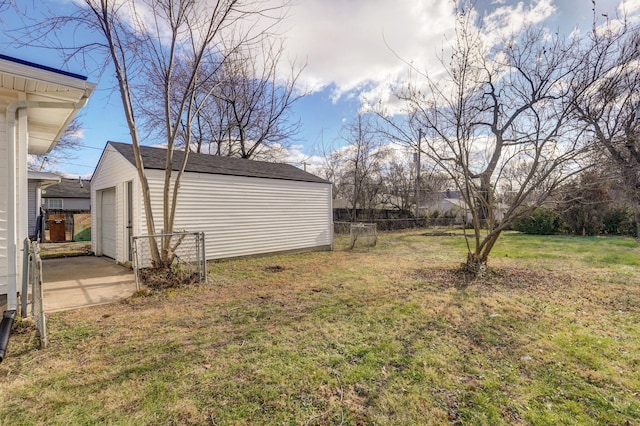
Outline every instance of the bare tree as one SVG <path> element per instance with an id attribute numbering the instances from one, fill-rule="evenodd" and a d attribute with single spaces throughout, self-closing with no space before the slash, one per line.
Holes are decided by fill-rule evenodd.
<path id="1" fill-rule="evenodd" d="M 195 98 L 200 106 L 196 109 L 192 123 L 182 122 L 178 138 L 180 146 L 186 146 L 185 135 L 190 131 L 190 149 L 196 152 L 245 158 L 271 159 L 270 154 L 273 150 L 276 159 L 279 150 L 286 147 L 299 130 L 299 121 L 291 120 L 292 105 L 305 94 L 296 92 L 296 83 L 303 69 L 296 70 L 294 64 L 290 64 L 288 74 L 282 69 L 284 41 L 275 36 L 238 44 L 233 40 L 224 42 L 223 53 L 203 63 L 199 73 L 200 84 L 196 88 Z M 157 133 L 162 126 L 163 115 L 157 104 L 150 103 L 145 106 L 146 128 L 152 133 Z M 189 73 L 179 72 L 174 74 L 174 87 L 183 87 L 189 80 Z M 174 111 L 180 105 L 173 105 Z M 150 92 L 147 98 L 153 98 Z"/>
<path id="2" fill-rule="evenodd" d="M 423 161 L 420 168 L 419 196 L 420 200 L 416 200 L 417 168 L 416 166 L 417 158 L 412 162 L 396 158 L 393 155 L 382 163 L 382 175 L 386 194 L 385 202 L 390 205 L 399 210 L 408 211 L 417 204 L 422 205 L 425 200 L 437 199 L 440 192 L 446 189 L 449 182 L 447 176 L 440 173 L 437 168 L 430 164 L 425 164 Z"/>
<path id="3" fill-rule="evenodd" d="M 341 198 L 342 195 L 339 191 L 340 188 L 339 181 L 341 175 L 341 171 L 344 166 L 344 156 L 339 153 L 332 145 L 325 145 L 324 142 L 320 148 L 319 146 L 319 154 L 322 158 L 322 162 L 319 168 L 318 175 L 330 182 L 332 182 L 332 190 L 333 198 Z"/>
<path id="4" fill-rule="evenodd" d="M 216 87 L 210 83 L 215 77 L 210 64 L 219 64 L 226 55 L 222 39 L 246 25 L 247 31 L 235 41 L 235 46 L 260 39 L 265 33 L 251 34 L 257 29 L 257 18 L 276 20 L 280 18 L 280 8 L 265 1 L 231 0 L 201 1 L 187 0 L 124 0 L 116 2 L 105 0 L 83 0 L 74 16 L 51 18 L 49 27 L 57 30 L 68 24 L 79 26 L 97 35 L 97 42 L 75 48 L 76 53 L 106 49 L 107 56 L 115 71 L 124 112 L 132 140 L 135 162 L 141 184 L 147 229 L 150 234 L 158 232 L 151 204 L 151 195 L 140 151 L 141 139 L 139 131 L 146 118 L 144 112 L 149 110 L 149 102 L 161 104 L 162 142 L 167 147 L 163 196 L 162 233 L 172 234 L 179 195 L 180 183 L 188 158 L 189 148 L 179 158 L 174 155 L 181 142 L 187 147 L 191 146 L 192 126 L 199 110 L 205 106 L 211 91 L 199 92 L 202 87 Z M 153 260 L 157 267 L 165 266 L 171 258 L 169 237 L 165 239 L 162 252 L 152 243 L 151 252 Z M 47 36 L 41 32 L 34 36 Z"/>
<path id="5" fill-rule="evenodd" d="M 8 8 L 15 7 L 15 5 L 14 0 L 0 0 L 0 12 L 2 12 L 8 9 Z M 0 20 L 1 22 L 1 18 Z"/>
<path id="6" fill-rule="evenodd" d="M 76 116 L 67 127 L 61 136 L 60 140 L 56 144 L 53 150 L 46 155 L 33 155 L 30 164 L 30 168 L 33 170 L 38 170 L 47 163 L 50 166 L 55 166 L 58 164 L 67 160 L 75 158 L 74 152 L 79 149 L 82 139 L 80 134 L 82 130 L 82 124 L 77 116 Z"/>
<path id="7" fill-rule="evenodd" d="M 564 185 L 560 191 L 561 195 L 556 210 L 562 217 L 569 231 L 577 235 L 595 235 L 601 233 L 604 226 L 603 221 L 607 210 L 610 204 L 611 199 L 608 193 L 609 190 L 606 177 L 592 170 L 583 174 Z"/>
<path id="8" fill-rule="evenodd" d="M 377 198 L 383 190 L 382 173 L 382 166 L 388 155 L 388 149 L 382 145 L 380 136 L 372 122 L 373 116 L 358 114 L 354 120 L 347 122 L 343 125 L 341 138 L 348 144 L 341 150 L 336 151 L 333 155 L 342 156 L 342 164 L 338 178 L 338 194 L 343 193 L 350 202 L 351 206 L 351 221 L 356 221 L 358 207 L 364 210 L 371 209 L 375 206 Z"/>
<path id="9" fill-rule="evenodd" d="M 640 240 L 640 121 L 635 117 L 640 107 L 640 30 L 626 25 L 614 25 L 608 22 L 599 28 L 595 25 L 584 48 L 586 59 L 575 85 L 578 95 L 575 99 L 575 113 L 578 119 L 587 125 L 597 153 L 595 160 L 601 162 L 603 158 L 608 159 L 617 170 L 621 181 L 629 197 L 635 203 L 636 235 Z"/>
<path id="10" fill-rule="evenodd" d="M 521 213 L 538 205 L 564 180 L 581 170 L 581 130 L 571 121 L 570 82 L 573 76 L 572 72 L 580 63 L 580 58 L 573 54 L 575 40 L 563 40 L 559 36 L 531 27 L 494 45 L 486 46 L 486 37 L 476 24 L 478 17 L 467 3 L 459 8 L 455 37 L 451 46 L 451 54 L 440 60 L 445 73 L 437 78 L 421 72 L 421 86 L 411 85 L 398 95 L 406 104 L 408 123 L 402 124 L 383 114 L 402 141 L 416 146 L 418 129 L 423 129 L 428 138 L 421 144 L 424 154 L 447 174 L 463 197 L 471 217 L 473 237 L 467 240 L 468 254 L 465 269 L 477 275 L 484 273 L 489 255 L 500 235 Z M 523 172 L 508 207 L 501 209 L 497 201 L 496 190 L 503 182 L 506 170 L 515 165 Z"/>
<path id="11" fill-rule="evenodd" d="M 258 52 L 251 50 L 235 49 L 222 64 L 220 82 L 213 94 L 214 102 L 219 105 L 218 114 L 225 119 L 224 125 L 219 133 L 225 137 L 213 140 L 219 146 L 218 153 L 245 158 L 252 158 L 262 150 L 276 145 L 283 146 L 295 136 L 299 129 L 299 121 L 292 121 L 290 114 L 292 105 L 305 94 L 295 92 L 296 83 L 302 70 L 296 70 L 292 64 L 288 77 L 284 80 L 279 72 L 284 46 L 280 40 L 277 44 L 267 39 Z M 219 149 L 224 145 L 226 149 Z"/>
<path id="12" fill-rule="evenodd" d="M 408 162 L 393 158 L 383 164 L 382 171 L 383 179 L 385 187 L 385 199 L 386 203 L 401 211 L 409 211 L 414 201 L 415 195 L 416 171 L 416 167 Z"/>

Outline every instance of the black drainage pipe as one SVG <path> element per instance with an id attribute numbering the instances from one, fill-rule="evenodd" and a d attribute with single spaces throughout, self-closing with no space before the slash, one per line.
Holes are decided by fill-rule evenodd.
<path id="1" fill-rule="evenodd" d="M 2 362 L 5 358 L 12 326 L 16 315 L 16 310 L 10 310 L 4 312 L 2 321 L 0 323 L 0 362 Z"/>

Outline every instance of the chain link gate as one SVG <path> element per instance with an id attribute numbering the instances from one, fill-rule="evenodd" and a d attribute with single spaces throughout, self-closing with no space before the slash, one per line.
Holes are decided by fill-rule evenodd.
<path id="1" fill-rule="evenodd" d="M 33 317 L 34 323 L 37 330 L 40 344 L 40 348 L 46 348 L 48 344 L 46 321 L 44 310 L 44 304 L 42 274 L 42 261 L 40 255 L 40 247 L 38 242 L 31 242 L 27 237 L 23 244 L 23 271 L 20 310 L 20 314 L 22 318 Z M 32 296 L 29 301 L 29 294 Z"/>
<path id="2" fill-rule="evenodd" d="M 155 265 L 152 258 L 151 249 L 152 239 L 160 253 L 166 252 L 169 263 L 169 268 L 174 272 L 194 276 L 201 283 L 207 283 L 207 272 L 205 246 L 205 234 L 201 232 L 182 232 L 178 233 L 134 236 L 131 237 L 132 260 L 136 284 L 136 290 L 140 288 L 141 271 L 153 269 Z"/>

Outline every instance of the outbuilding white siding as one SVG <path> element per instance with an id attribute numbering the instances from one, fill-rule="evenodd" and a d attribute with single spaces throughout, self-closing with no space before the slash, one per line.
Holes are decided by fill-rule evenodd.
<path id="1" fill-rule="evenodd" d="M 92 251 L 99 256 L 104 255 L 102 244 L 104 239 L 104 231 L 102 227 L 103 219 L 102 202 L 103 192 L 113 189 L 115 193 L 115 225 L 112 231 L 108 229 L 107 232 L 114 232 L 114 235 L 107 236 L 108 239 L 113 238 L 115 242 L 115 252 L 113 257 L 118 261 L 123 263 L 128 260 L 128 247 L 125 222 L 126 194 L 126 182 L 133 180 L 137 181 L 137 173 L 134 166 L 115 150 L 107 145 L 91 181 L 92 240 Z M 140 199 L 138 194 L 134 192 L 133 200 Z M 139 187 L 139 182 L 133 185 L 134 191 Z M 134 211 L 139 213 L 140 209 L 134 205 Z"/>
<path id="2" fill-rule="evenodd" d="M 332 248 L 333 236 L 331 184 L 314 177 L 316 181 L 293 180 L 208 173 L 186 172 L 181 181 L 174 231 L 205 232 L 207 259 L 217 259 L 288 251 L 319 250 L 328 250 Z M 100 215 L 96 201 L 101 189 L 112 187 L 116 188 L 117 244 L 116 261 L 125 262 L 129 259 L 125 242 L 126 230 L 126 181 L 133 181 L 133 235 L 148 235 L 145 214 L 141 201 L 141 189 L 134 166 L 108 143 L 102 158 L 96 169 L 92 182 L 92 209 L 95 222 Z M 146 169 L 146 174 L 149 182 L 156 232 L 162 232 L 162 205 L 164 182 L 164 170 Z M 99 256 L 99 236 L 93 239 L 94 250 Z"/>
<path id="3" fill-rule="evenodd" d="M 208 259 L 215 259 L 311 248 L 330 248 L 332 241 L 331 185 L 306 182 L 195 173 L 188 173 L 182 178 L 174 231 L 204 232 L 206 237 L 206 251 Z M 162 212 L 163 171 L 149 169 L 148 174 L 153 203 L 151 208 L 156 212 Z M 157 215 L 156 227 L 160 230 L 162 215 Z M 141 221 L 143 234 L 147 234 L 144 217 Z"/>

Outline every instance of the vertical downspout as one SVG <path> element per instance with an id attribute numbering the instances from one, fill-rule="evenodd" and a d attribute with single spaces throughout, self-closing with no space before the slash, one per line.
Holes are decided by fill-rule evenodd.
<path id="1" fill-rule="evenodd" d="M 17 307 L 17 230 L 16 223 L 17 219 L 16 208 L 17 162 L 16 164 L 16 130 L 15 128 L 16 114 L 19 108 L 23 108 L 24 101 L 15 101 L 8 105 L 6 112 L 6 137 L 7 143 L 8 195 L 7 218 L 8 284 L 7 289 L 7 311 L 15 311 Z"/>

